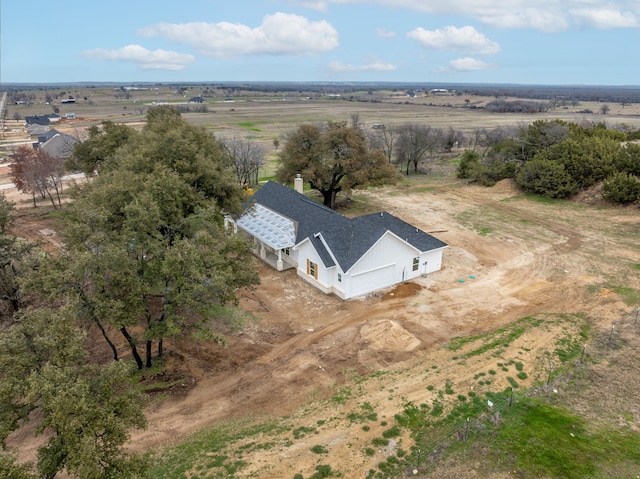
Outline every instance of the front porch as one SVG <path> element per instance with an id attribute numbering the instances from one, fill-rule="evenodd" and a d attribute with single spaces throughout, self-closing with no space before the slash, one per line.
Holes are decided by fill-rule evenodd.
<path id="1" fill-rule="evenodd" d="M 254 238 L 254 247 L 252 250 L 253 254 L 271 266 L 278 271 L 283 271 L 297 267 L 297 265 L 293 263 L 291 259 L 288 255 L 284 254 L 282 250 L 275 250 L 267 245 Z"/>

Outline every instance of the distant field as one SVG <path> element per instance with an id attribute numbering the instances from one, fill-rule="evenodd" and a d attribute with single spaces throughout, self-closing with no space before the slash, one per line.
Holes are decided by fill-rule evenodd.
<path id="1" fill-rule="evenodd" d="M 609 111 L 605 116 L 599 112 L 604 103 L 584 102 L 534 114 L 492 113 L 483 109 L 484 105 L 496 99 L 492 96 L 464 95 L 438 96 L 424 94 L 411 98 L 402 91 L 354 91 L 347 94 L 321 94 L 317 92 L 249 92 L 224 89 L 207 91 L 204 105 L 188 104 L 190 98 L 204 94 L 202 88 L 196 87 L 178 90 L 163 86 L 156 89 L 125 92 L 111 88 L 90 88 L 48 91 L 32 91 L 35 97 L 30 105 L 8 104 L 6 119 L 52 113 L 55 107 L 63 120 L 56 125 L 57 129 L 81 135 L 85 128 L 106 119 L 131 124 L 142 123 L 147 110 L 157 104 L 170 103 L 194 110 L 206 106 L 207 113 L 184 112 L 183 116 L 193 123 L 209 130 L 217 136 L 251 138 L 263 144 L 268 152 L 275 153 L 274 139 L 281 140 L 287 133 L 303 123 L 319 123 L 329 121 L 349 121 L 356 116 L 366 131 L 375 123 L 391 125 L 409 122 L 425 123 L 438 128 L 452 128 L 460 130 L 469 137 L 476 129 L 529 124 L 533 121 L 557 118 L 572 122 L 606 122 L 608 126 L 625 125 L 632 128 L 640 128 L 640 104 L 607 103 Z M 76 99 L 76 104 L 62 104 L 61 100 L 70 96 Z M 76 113 L 76 120 L 64 120 L 65 113 Z M 47 92 L 53 99 L 53 104 L 44 104 Z M 589 110 L 594 113 L 581 113 Z"/>

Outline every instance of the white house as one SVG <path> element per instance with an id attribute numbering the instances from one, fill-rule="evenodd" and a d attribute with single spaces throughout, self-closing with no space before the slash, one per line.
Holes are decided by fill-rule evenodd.
<path id="1" fill-rule="evenodd" d="M 302 192 L 301 186 L 296 185 L 297 190 L 269 181 L 252 196 L 250 206 L 235 223 L 235 229 L 253 239 L 254 253 L 280 271 L 295 267 L 299 276 L 326 293 L 332 293 L 344 299 L 360 296 L 441 269 L 443 251 L 447 244 L 390 214 L 384 212 L 352 218 L 348 218 L 306 197 Z"/>

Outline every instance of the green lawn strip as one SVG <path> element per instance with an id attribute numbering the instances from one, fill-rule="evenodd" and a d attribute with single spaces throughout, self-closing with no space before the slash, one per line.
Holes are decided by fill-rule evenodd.
<path id="1" fill-rule="evenodd" d="M 463 359 L 479 355 L 491 350 L 503 347 L 507 347 L 512 342 L 520 337 L 530 328 L 540 326 L 545 320 L 533 317 L 524 317 L 508 326 L 485 334 L 474 336 L 452 338 L 448 345 L 449 350 L 454 351 L 458 351 L 467 344 L 479 341 L 484 342 L 481 346 L 467 352 L 462 355 Z"/>
<path id="2" fill-rule="evenodd" d="M 478 437 L 488 448 L 488 459 L 495 464 L 500 459 L 504 465 L 504 470 L 513 469 L 519 471 L 519 477 L 563 477 L 569 479 L 575 479 L 604 477 L 601 472 L 607 468 L 609 463 L 634 463 L 636 467 L 640 465 L 640 435 L 628 431 L 606 430 L 592 434 L 588 430 L 584 420 L 563 409 L 545 404 L 532 399 L 528 399 L 504 410 L 502 425 L 494 429 L 488 437 Z"/>
<path id="3" fill-rule="evenodd" d="M 158 479 L 186 479 L 193 476 L 194 471 L 213 471 L 215 477 L 224 477 L 231 478 L 248 464 L 243 460 L 243 453 L 258 449 L 265 449 L 264 443 L 272 446 L 276 443 L 267 439 L 290 429 L 279 420 L 270 420 L 256 424 L 251 424 L 249 420 L 241 421 L 230 421 L 222 425 L 199 432 L 178 446 L 158 451 L 152 459 L 152 465 L 149 476 Z M 241 447 L 237 446 L 243 439 L 253 438 L 255 440 Z M 258 442 L 258 438 L 266 438 L 266 441 Z"/>
<path id="4" fill-rule="evenodd" d="M 415 440 L 411 453 L 401 461 L 399 467 L 392 469 L 388 463 L 383 468 L 383 472 L 371 477 L 391 477 L 391 470 L 397 471 L 414 466 L 425 474 L 433 469 L 438 459 L 453 458 L 458 462 L 473 461 L 478 472 L 516 471 L 519 478 L 560 477 L 568 479 L 579 479 L 607 477 L 631 477 L 632 471 L 637 471 L 640 464 L 640 435 L 631 431 L 607 428 L 592 432 L 585 420 L 560 407 L 552 406 L 538 399 L 519 395 L 510 407 L 509 392 L 491 393 L 482 398 L 473 395 L 472 401 L 457 405 L 445 418 L 427 422 L 412 422 L 412 436 Z M 492 407 L 487 407 L 487 401 L 491 401 Z"/>

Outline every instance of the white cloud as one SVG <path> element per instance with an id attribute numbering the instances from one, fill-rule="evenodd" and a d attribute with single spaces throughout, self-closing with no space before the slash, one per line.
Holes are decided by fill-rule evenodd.
<path id="1" fill-rule="evenodd" d="M 494 54 L 501 50 L 499 44 L 490 40 L 471 26 L 466 26 L 459 28 L 452 26 L 448 26 L 440 29 L 430 31 L 422 28 L 417 28 L 407 33 L 408 37 L 417 41 L 426 49 L 461 51 L 476 54 Z"/>
<path id="2" fill-rule="evenodd" d="M 575 9 L 571 13 L 585 24 L 600 29 L 627 28 L 638 27 L 639 23 L 637 17 L 632 12 L 628 11 L 623 12 L 605 8 L 595 8 L 591 9 Z"/>
<path id="3" fill-rule="evenodd" d="M 325 21 L 310 22 L 306 17 L 293 14 L 276 13 L 264 17 L 262 25 L 254 28 L 241 24 L 234 24 L 226 22 L 214 23 L 197 22 L 180 24 L 166 23 L 158 23 L 139 30 L 139 34 L 146 36 L 159 36 L 174 41 L 188 44 L 204 54 L 215 57 L 232 57 L 240 55 L 279 54 L 287 54 L 302 55 L 328 51 L 337 47 L 339 43 L 337 30 L 329 23 Z"/>
<path id="4" fill-rule="evenodd" d="M 482 70 L 489 70 L 498 68 L 496 65 L 489 64 L 479 60 L 468 57 L 456 59 L 451 61 L 448 66 L 439 68 L 436 72 L 444 72 L 448 73 L 457 72 L 466 72 Z"/>
<path id="5" fill-rule="evenodd" d="M 546 31 L 560 31 L 575 26 L 589 26 L 597 28 L 620 28 L 637 27 L 639 23 L 637 19 L 640 14 L 640 4 L 633 0 L 609 0 L 604 2 L 600 0 L 451 0 L 444 1 L 425 0 L 324 0 L 329 4 L 361 4 L 366 3 L 413 10 L 433 15 L 462 15 L 480 20 L 487 25 L 499 28 L 529 28 Z"/>
<path id="6" fill-rule="evenodd" d="M 106 60 L 132 62 L 138 65 L 141 69 L 148 70 L 163 70 L 176 71 L 185 70 L 189 64 L 195 61 L 195 57 L 189 54 L 185 54 L 159 49 L 151 51 L 139 45 L 132 44 L 118 49 L 95 49 L 82 52 L 83 55 L 94 60 Z"/>
<path id="7" fill-rule="evenodd" d="M 392 38 L 396 36 L 396 32 L 387 30 L 383 28 L 377 28 L 376 30 L 376 34 L 378 37 L 385 38 Z"/>
<path id="8" fill-rule="evenodd" d="M 507 9 L 489 9 L 484 12 L 479 12 L 476 16 L 479 20 L 491 27 L 505 29 L 533 29 L 551 32 L 562 31 L 568 29 L 570 25 L 568 19 L 564 13 L 555 8 L 549 10 L 533 8 Z"/>
<path id="9" fill-rule="evenodd" d="M 345 64 L 337 61 L 329 63 L 328 69 L 335 73 L 353 72 L 374 71 L 378 72 L 393 71 L 397 70 L 397 66 L 383 61 L 382 60 L 372 59 L 361 65 Z"/>
<path id="10" fill-rule="evenodd" d="M 298 0 L 291 2 L 298 5 L 302 7 L 312 9 L 317 11 L 326 12 L 328 8 L 327 3 L 322 0 Z"/>

